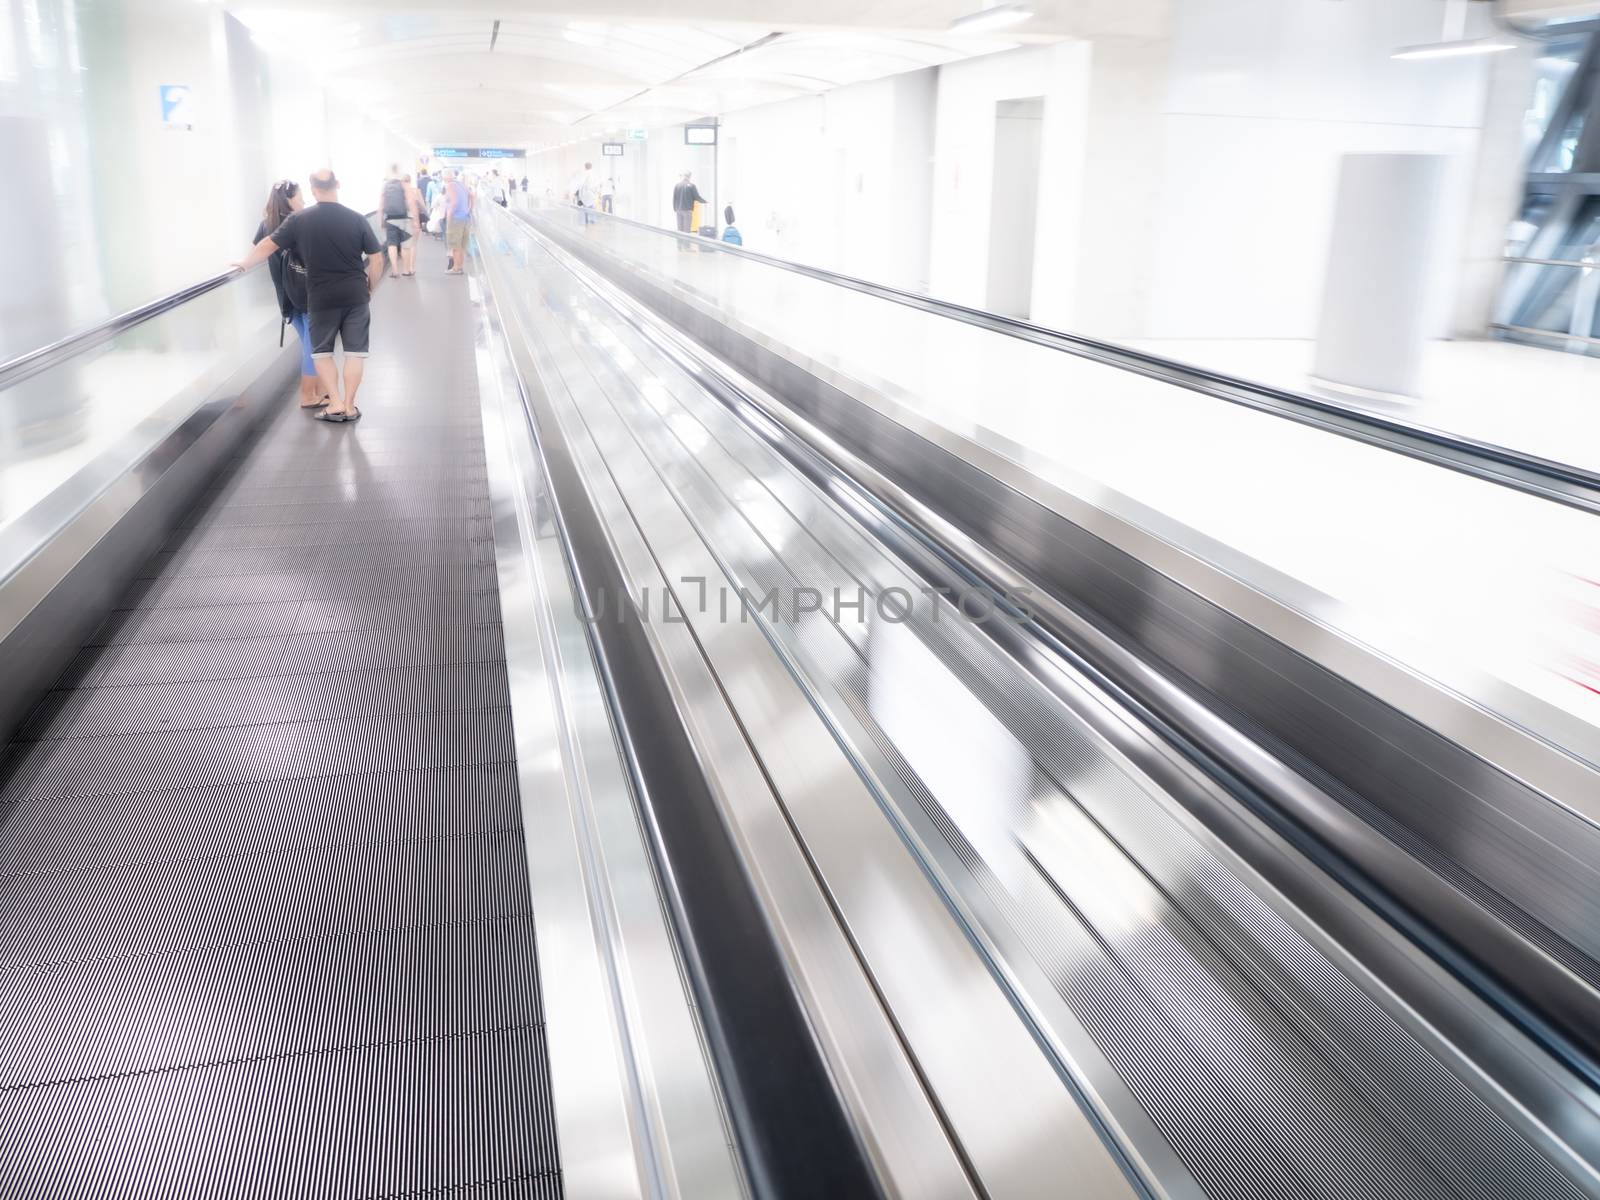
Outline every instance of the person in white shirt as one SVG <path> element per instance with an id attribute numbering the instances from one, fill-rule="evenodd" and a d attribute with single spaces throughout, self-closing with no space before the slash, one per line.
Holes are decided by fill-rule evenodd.
<path id="1" fill-rule="evenodd" d="M 589 224 L 593 218 L 588 210 L 593 208 L 595 202 L 592 163 L 585 162 L 582 172 L 574 175 L 569 191 L 574 205 L 585 210 L 584 215 L 584 223 Z"/>
<path id="2" fill-rule="evenodd" d="M 610 214 L 614 212 L 615 183 L 613 178 L 608 177 L 599 187 L 599 207 L 601 211 Z"/>

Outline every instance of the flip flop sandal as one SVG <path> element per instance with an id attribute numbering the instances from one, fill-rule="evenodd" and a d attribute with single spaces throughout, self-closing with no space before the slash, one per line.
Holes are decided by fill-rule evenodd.
<path id="1" fill-rule="evenodd" d="M 344 413 L 336 413 L 324 410 L 315 413 L 313 419 L 329 423 L 345 423 L 348 418 Z"/>
<path id="2" fill-rule="evenodd" d="M 325 399 L 311 405 L 301 405 L 299 406 L 302 411 L 313 411 L 326 408 L 332 402 Z"/>
<path id="3" fill-rule="evenodd" d="M 347 422 L 354 422 L 361 418 L 361 411 L 357 408 L 351 408 L 343 415 L 343 419 Z"/>

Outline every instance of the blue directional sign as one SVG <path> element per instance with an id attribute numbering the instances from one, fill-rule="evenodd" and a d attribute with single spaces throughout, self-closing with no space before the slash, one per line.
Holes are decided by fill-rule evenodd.
<path id="1" fill-rule="evenodd" d="M 179 129 L 192 129 L 195 123 L 195 117 L 191 86 L 178 84 L 159 85 L 162 123 L 165 127 Z"/>
<path id="2" fill-rule="evenodd" d="M 525 150 L 514 148 L 482 147 L 435 147 L 433 153 L 436 158 L 472 158 L 489 159 L 520 158 L 525 157 Z"/>

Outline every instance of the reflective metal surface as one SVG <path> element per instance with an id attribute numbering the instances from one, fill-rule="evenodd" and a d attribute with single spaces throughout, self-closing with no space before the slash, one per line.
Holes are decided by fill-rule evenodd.
<path id="1" fill-rule="evenodd" d="M 924 616 L 911 643 L 878 619 L 778 613 L 755 622 L 894 824 L 1059 1064 L 1157 1191 L 1237 1194 L 1245 1149 L 1282 1135 L 1249 1129 L 1253 1105 L 1292 1122 L 1300 1109 L 1332 1141 L 1295 1143 L 1359 1196 L 1398 1185 L 1404 1195 L 1591 1193 L 1596 1179 L 1561 1137 L 1581 1141 L 1586 1119 L 1563 1122 L 1560 1068 L 1336 885 L 1320 901 L 1339 921 L 1308 920 L 1289 896 L 1310 897 L 1329 882 L 1319 867 L 1162 739 L 1115 710 L 1127 700 L 1090 661 L 1014 639 L 1006 653 L 1030 670 L 1020 678 L 993 653 L 1008 640 Z M 722 678 L 770 775 L 812 856 L 833 855 L 844 810 L 812 825 L 794 797 L 817 765 L 784 789 L 798 717 L 745 681 L 762 671 L 748 624 L 715 612 L 719 589 L 792 592 L 864 585 L 872 595 L 914 580 L 885 573 L 883 550 L 842 522 L 838 505 L 894 545 L 903 519 L 972 540 L 936 512 L 890 508 L 872 525 L 875 494 L 838 491 L 825 466 L 806 476 L 821 492 L 756 461 L 795 430 L 775 402 L 740 416 L 750 394 L 637 313 L 621 322 L 587 302 L 598 281 L 564 284 L 544 271 L 539 286 L 579 353 L 555 349 L 562 379 L 595 378 L 600 391 L 577 410 L 599 447 L 590 469 L 617 479 L 668 580 L 680 572 L 676 603 Z M 1483 1059 L 1542 1076 L 1541 1119 L 1532 1120 L 1474 1060 L 1481 1047 L 1452 1045 L 1377 973 L 1386 953 L 1457 1017 L 1456 1034 L 1477 1023 L 1504 1047 Z M 1369 1116 L 1385 1127 L 1421 1122 L 1449 1149 L 1406 1167 L 1411 1152 L 1374 1138 Z M 1287 1012 L 1335 1056 L 1316 1068 L 1277 1023 Z M 815 858 L 834 895 L 870 860 Z M 927 580 L 952 579 L 938 551 L 902 549 Z M 1201 1014 L 1222 1023 L 1199 1039 L 1162 1040 Z M 1190 1077 L 1198 1088 L 1180 1118 L 1165 1107 Z M 853 431 L 884 455 L 895 439 L 870 425 Z M 970 802 L 974 786 L 1008 801 L 991 812 Z M 1521 1177 L 1522 1147 L 1537 1146 L 1542 1165 Z M 786 737 L 769 752 L 759 732 L 777 726 Z M 1355 929 L 1382 950 L 1341 943 Z M 1144 982 L 1118 996 L 1117 971 Z M 869 968 L 882 969 L 867 943 L 859 943 Z M 836 799 L 852 793 L 841 779 L 828 789 Z M 899 1020 L 906 1000 L 884 993 Z M 1144 1089 L 1164 1078 L 1166 1100 Z M 1117 1100 L 1126 1080 L 1140 1100 Z M 1334 1100 L 1351 1086 L 1366 1099 Z M 964 754 L 940 749 L 961 737 Z M 886 477 L 866 462 L 874 487 Z"/>
<path id="2" fill-rule="evenodd" d="M 625 750 L 641 790 L 641 815 L 668 901 L 755 1191 L 765 1195 L 796 1184 L 871 1195 L 878 1177 L 890 1194 L 963 1196 L 971 1193 L 914 1073 L 895 1045 L 895 1036 L 787 829 L 770 821 L 773 807 L 769 788 L 693 639 L 681 625 L 612 619 L 591 629 L 621 725 Z M 652 585 L 654 563 L 604 469 L 586 469 L 591 449 L 561 419 L 571 403 L 567 383 L 542 351 L 551 320 L 520 272 L 515 257 L 504 255 L 488 260 L 519 364 L 587 611 L 609 612 L 606 599 Z M 841 1092 L 843 1105 L 874 1111 L 875 1125 L 835 1129 L 817 1086 Z M 827 1047 L 828 1075 L 815 1078 L 804 1061 L 816 1041 Z M 794 1010 L 808 1028 L 798 1043 L 785 1008 L 800 994 L 810 995 L 809 1008 Z M 738 802 L 763 818 L 753 826 L 724 823 L 726 807 Z M 765 926 L 773 895 L 782 896 L 783 927 Z M 764 899 L 752 925 L 744 890 Z M 861 1127 L 861 1149 L 837 1147 L 837 1136 L 855 1139 Z M 781 960 L 773 974 L 766 959 L 768 938 Z M 865 1176 L 857 1173 L 869 1158 L 881 1163 Z"/>
<path id="3" fill-rule="evenodd" d="M 617 215 L 590 212 L 588 217 L 677 240 L 696 249 L 737 256 L 865 294 L 1144 375 L 1217 399 L 1268 413 L 1589 512 L 1600 512 L 1600 476 L 1578 467 L 1404 421 L 1368 410 L 1344 405 L 1126 347 L 1031 324 L 1026 321 L 755 252 L 744 247 L 657 227 Z M 547 229 L 571 224 L 571 213 L 541 210 L 536 216 Z"/>
<path id="4" fill-rule="evenodd" d="M 1600 820 L 1594 763 L 1600 755 L 1593 733 L 1537 704 L 1436 659 L 1426 659 L 1426 674 L 1330 627 L 1333 621 L 1356 621 L 1358 614 L 1339 613 L 1309 589 L 1147 507 L 1085 481 L 1080 495 L 1063 485 L 1061 469 L 1048 470 L 1039 454 L 989 433 L 980 443 L 916 413 L 881 390 L 804 357 L 759 331 L 742 325 L 703 298 L 632 268 L 609 276 L 749 373 L 834 428 L 861 405 L 868 420 L 888 419 L 885 429 L 910 429 L 920 439 L 972 464 L 1047 511 L 1062 513 L 1094 538 L 1154 569 L 1152 588 L 1165 578 L 1200 596 L 1410 717 L 1439 732 L 1592 822 Z M 1127 593 L 1111 606 L 1116 618 L 1135 618 L 1149 609 L 1150 590 L 1116 584 Z M 1553 727 L 1563 732 L 1560 748 L 1533 731 Z M 609 266 L 589 249 L 590 262 L 605 273 Z M 1202 680 L 1208 667 L 1198 661 L 1193 670 Z M 585 254 L 583 243 L 566 243 L 568 249 Z M 1030 551 L 1013 535 L 1020 555 Z"/>
<path id="5" fill-rule="evenodd" d="M 653 610 L 668 587 L 674 616 L 648 625 L 658 645 L 682 643 L 685 653 L 666 657 L 681 686 L 713 669 L 712 689 L 734 706 L 742 738 L 703 724 L 708 696 L 699 684 L 679 694 L 692 729 L 697 727 L 729 818 L 764 889 L 825 1046 L 887 1187 L 900 1195 L 961 1195 L 970 1190 L 938 1124 L 942 1120 L 990 1194 L 1051 1194 L 1056 1179 L 1075 1174 L 1091 1195 L 1125 1194 L 1130 1184 L 1053 1070 L 1039 1058 L 1031 1036 L 926 881 L 925 876 L 788 669 L 756 625 L 721 620 L 715 584 L 702 594 L 685 579 L 729 579 L 690 515 L 673 506 L 647 505 L 659 467 L 634 439 L 620 407 L 640 384 L 584 334 L 593 315 L 578 296 L 542 287 L 542 306 L 562 317 L 526 330 L 542 343 L 541 374 L 562 381 L 563 430 L 578 439 L 588 486 L 621 489 L 610 521 L 613 536 L 639 544 L 638 564 L 648 564 Z M 876 999 L 839 1006 L 858 986 L 863 964 L 899 1031 L 886 1042 L 871 1032 Z M 937 1103 L 935 1111 L 913 1077 L 891 1067 L 902 1039 Z M 845 943 L 826 908 L 818 912 L 813 870 L 849 936 Z"/>
<path id="6" fill-rule="evenodd" d="M 1227 857 L 1239 853 L 1315 920 L 1307 921 L 1289 909 L 1299 932 L 1336 959 L 1351 951 L 1363 966 L 1344 958 L 1345 968 L 1358 978 L 1372 972 L 1371 996 L 1426 1041 L 1434 1035 L 1416 1026 L 1413 1005 L 1476 1061 L 1462 1077 L 1495 1104 L 1504 1106 L 1506 1085 L 1560 1137 L 1592 1157 L 1596 1144 L 1595 1095 L 1464 988 L 1420 956 L 1402 936 L 1271 829 L 1238 805 L 1157 737 L 1145 731 L 1132 740 L 1122 718 L 1108 717 L 1103 702 L 1081 702 L 1082 683 L 1057 693 L 1078 718 L 1089 723 L 1171 795 L 1177 796 L 1223 839 L 1212 850 Z M 954 547 L 1012 594 L 1023 594 L 1027 582 L 856 457 L 774 405 L 761 414 L 808 446 L 821 447 L 828 463 L 847 463 L 851 478 L 870 481 L 866 495 L 891 497 L 895 511 L 910 514 L 920 527 L 938 530 L 943 545 Z M 1136 850 L 1135 860 L 1147 866 L 1170 858 L 1171 837 L 1151 839 L 1128 821 L 1134 808 L 1125 802 L 1106 807 L 1096 817 Z M 1058 625 L 1099 644 L 1101 655 L 1119 656 L 1125 668 L 1149 676 L 1152 686 L 1174 690 L 1051 599 L 1029 591 L 1029 605 L 1049 612 Z M 1236 743 L 1265 767 L 1267 761 L 1230 730 L 1216 728 L 1215 718 L 1186 701 L 1190 721 Z M 1004 623 L 989 631 L 1022 662 L 1039 662 L 1041 656 Z M 1276 764 L 1282 786 L 1302 786 Z M 1549 1135 L 1534 1123 L 1527 1131 L 1538 1140 Z M 1521 1109 L 1502 1110 L 1520 1123 Z M 1118 886 L 1123 891 L 1136 876 L 1126 876 Z M 949 586 L 959 589 L 960 579 L 947 576 Z M 1057 669 L 1045 661 L 1046 678 Z"/>
<path id="7" fill-rule="evenodd" d="M 0 529 L 0 662 L 5 661 L 6 686 L 0 693 L 0 733 L 13 730 L 74 655 L 136 571 L 163 542 L 220 465 L 278 399 L 294 368 L 295 355 L 272 348 L 247 357 L 200 398 L 182 393 L 18 519 Z"/>
<path id="8" fill-rule="evenodd" d="M 632 804 L 578 620 L 514 371 L 500 340 L 499 321 L 476 276 L 471 280 L 478 324 L 477 352 L 524 826 L 540 833 L 526 840 L 542 962 L 544 1007 L 552 1027 L 551 1072 L 565 1195 L 574 1197 L 679 1196 L 735 1197 L 743 1194 L 712 1084 L 635 825 L 616 825 L 605 855 L 595 823 L 608 813 L 632 814 Z"/>
<path id="9" fill-rule="evenodd" d="M 1282 789 L 1284 808 L 1370 872 L 1385 890 L 1417 908 L 1430 928 L 1500 981 L 1496 1000 L 1516 1007 L 1518 994 L 1557 1015 L 1567 1034 L 1592 1047 L 1596 1039 L 1593 961 L 1598 889 L 1592 879 L 1600 853 L 1595 769 L 1521 727 L 1360 643 L 1278 596 L 1296 594 L 1291 580 L 1253 586 L 1237 556 L 1103 490 L 1090 501 L 1028 470 L 1025 448 L 974 443 L 858 382 L 804 360 L 666 282 L 612 267 L 590 247 L 587 260 L 778 394 L 980 544 L 1016 563 L 1030 580 L 1092 614 L 1096 622 L 1203 689 L 1207 705 L 1231 711 L 1365 800 L 1326 803 Z M 1444 838 L 1456 828 L 1493 834 Z M 1560 885 L 1550 887 L 1552 852 Z M 1159 676 L 1140 669 L 1133 681 Z"/>

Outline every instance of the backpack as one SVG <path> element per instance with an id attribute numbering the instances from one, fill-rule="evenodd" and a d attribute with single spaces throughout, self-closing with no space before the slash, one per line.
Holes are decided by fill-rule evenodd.
<path id="1" fill-rule="evenodd" d="M 286 296 L 295 309 L 300 312 L 309 312 L 309 296 L 308 277 L 305 265 L 291 250 L 286 248 L 280 251 L 283 257 L 283 270 L 282 277 Z"/>
<path id="2" fill-rule="evenodd" d="M 385 180 L 382 193 L 384 213 L 385 218 L 405 218 L 408 214 L 404 185 L 399 179 Z"/>

